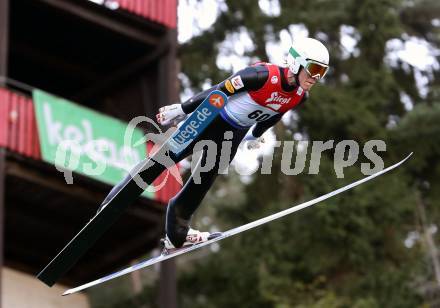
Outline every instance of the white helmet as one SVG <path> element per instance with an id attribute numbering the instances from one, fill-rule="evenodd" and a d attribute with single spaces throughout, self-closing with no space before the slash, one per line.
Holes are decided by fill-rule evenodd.
<path id="1" fill-rule="evenodd" d="M 286 60 L 287 65 L 290 71 L 297 74 L 302 66 L 311 77 L 319 79 L 324 77 L 328 70 L 329 66 L 329 53 L 326 47 L 318 40 L 311 38 L 301 39 L 295 40 L 288 53 Z"/>

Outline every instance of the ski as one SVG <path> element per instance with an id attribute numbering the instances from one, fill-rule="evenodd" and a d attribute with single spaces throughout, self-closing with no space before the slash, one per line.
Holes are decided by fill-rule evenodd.
<path id="1" fill-rule="evenodd" d="M 222 91 L 214 90 L 206 98 L 197 108 L 172 134 L 152 157 L 145 159 L 138 164 L 131 173 L 132 178 L 123 185 L 115 196 L 106 203 L 98 212 L 43 270 L 36 277 L 50 287 L 77 262 L 103 234 L 107 229 L 111 227 L 122 214 L 127 207 L 143 192 L 143 188 L 138 185 L 135 177 L 141 176 L 143 172 L 148 172 L 148 166 L 161 161 L 168 150 L 176 154 L 182 152 L 193 140 L 197 138 L 219 113 L 227 102 L 227 97 Z"/>
<path id="2" fill-rule="evenodd" d="M 195 250 L 209 245 L 229 237 L 257 227 L 303 209 L 309 207 L 362 184 L 386 173 L 398 167 L 411 157 L 412 153 L 399 162 L 376 173 L 347 185 L 331 192 L 311 200 L 257 220 L 241 226 L 234 228 L 222 233 L 223 234 L 205 242 L 191 246 L 179 249 L 168 254 L 163 254 L 143 261 L 137 264 L 113 273 L 96 280 L 74 288 L 66 290 L 63 294 L 63 296 L 75 293 L 103 283 L 113 279 L 152 265 L 178 256 Z"/>

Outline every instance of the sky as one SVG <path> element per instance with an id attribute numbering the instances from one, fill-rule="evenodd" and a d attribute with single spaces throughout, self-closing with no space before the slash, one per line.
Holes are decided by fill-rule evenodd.
<path id="1" fill-rule="evenodd" d="M 392 39 L 386 44 L 387 55 L 385 60 L 388 65 L 392 66 L 397 65 L 397 59 L 414 68 L 416 81 L 422 98 L 427 96 L 427 84 L 433 71 L 440 68 L 436 56 L 440 55 L 440 50 L 434 48 L 425 40 L 404 34 L 401 38 Z M 214 23 L 221 12 L 227 10 L 224 0 L 179 0 L 178 13 L 178 43 L 183 43 L 200 34 Z M 225 41 L 219 45 L 219 55 L 216 61 L 217 66 L 222 69 L 236 71 L 256 61 L 257 60 L 244 56 L 244 52 L 253 50 L 252 42 L 244 27 L 237 32 L 227 34 Z M 282 65 L 286 53 L 292 42 L 294 37 L 308 37 L 308 32 L 306 26 L 302 24 L 291 24 L 281 31 L 279 37 L 266 42 L 266 49 L 271 63 Z M 275 135 L 270 130 L 263 135 L 266 141 L 259 150 L 248 150 L 244 147 L 239 150 L 232 166 L 239 169 L 240 173 L 251 173 L 258 168 L 257 158 L 263 154 L 271 153 L 275 140 Z M 358 56 L 359 52 L 356 46 L 360 36 L 354 27 L 347 25 L 341 25 L 340 29 L 341 35 L 342 57 Z M 258 4 L 264 13 L 271 16 L 278 16 L 280 12 L 280 6 L 278 0 L 258 0 Z M 188 83 L 183 71 L 179 76 L 184 87 L 181 97 L 182 102 L 195 94 L 187 87 Z M 409 96 L 405 93 L 401 93 L 401 100 L 407 110 L 411 110 L 413 105 Z M 440 27 L 440 19 L 433 19 L 432 24 Z M 325 39 L 325 33 L 319 33 L 317 39 Z M 296 134 L 291 139 L 299 140 L 303 137 Z M 205 83 L 204 88 L 209 88 L 211 84 Z M 246 175 L 242 178 L 246 181 Z"/>

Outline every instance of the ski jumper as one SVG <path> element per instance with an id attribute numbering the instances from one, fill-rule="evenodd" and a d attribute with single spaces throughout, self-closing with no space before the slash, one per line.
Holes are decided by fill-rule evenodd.
<path id="1" fill-rule="evenodd" d="M 183 151 L 176 156 L 170 151 L 170 157 L 174 163 L 177 163 L 192 153 L 198 142 L 204 140 L 210 140 L 217 145 L 216 159 L 213 168 L 206 172 L 199 172 L 202 167 L 206 165 L 208 154 L 208 148 L 204 146 L 201 157 L 197 164 L 196 169 L 176 196 L 170 199 L 167 209 L 166 218 L 166 233 L 173 244 L 178 248 L 184 243 L 189 226 L 191 217 L 214 182 L 220 168 L 220 156 L 222 148 L 222 142 L 226 140 L 230 141 L 232 145 L 229 162 L 233 159 L 242 140 L 250 128 L 254 126 L 252 132 L 253 136 L 259 137 L 269 128 L 278 122 L 284 113 L 296 107 L 307 99 L 306 92 L 299 86 L 297 81 L 295 85 L 289 85 L 286 78 L 287 69 L 268 63 L 259 63 L 241 70 L 224 81 L 196 95 L 182 104 L 183 111 L 187 114 L 192 113 L 212 91 L 217 89 L 222 91 L 230 98 L 222 111 L 200 135 Z M 153 162 L 152 166 L 140 173 L 141 177 L 147 184 L 151 184 L 167 167 Z M 122 182 L 115 186 L 103 202 L 102 206 L 123 187 L 125 182 L 130 180 L 131 176 L 129 174 Z M 196 183 L 193 174 L 200 174 L 200 183 Z"/>

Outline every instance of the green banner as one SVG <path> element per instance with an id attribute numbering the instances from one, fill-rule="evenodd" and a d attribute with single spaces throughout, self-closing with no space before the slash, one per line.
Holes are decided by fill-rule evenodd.
<path id="1" fill-rule="evenodd" d="M 143 135 L 142 130 L 135 128 L 128 128 L 128 124 L 118 120 L 36 89 L 33 93 L 42 157 L 44 161 L 55 164 L 58 170 L 73 171 L 112 185 L 116 184 L 125 177 L 134 165 L 146 157 L 146 144 L 141 142 L 138 146 L 132 146 L 138 141 L 142 139 Z M 154 199 L 154 192 L 149 192 L 147 188 L 143 195 Z M 66 182 L 68 180 L 65 173 Z"/>

